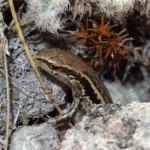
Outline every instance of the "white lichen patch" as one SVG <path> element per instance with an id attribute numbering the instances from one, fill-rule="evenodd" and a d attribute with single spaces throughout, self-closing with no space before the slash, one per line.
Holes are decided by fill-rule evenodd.
<path id="1" fill-rule="evenodd" d="M 92 7 L 90 3 L 89 4 L 89 0 L 76 0 L 74 4 L 74 8 L 73 11 L 74 19 L 77 15 L 78 16 L 81 18 L 86 14 L 88 14 L 90 16 L 92 11 Z"/>
<path id="2" fill-rule="evenodd" d="M 61 19 L 61 15 L 65 13 L 69 6 L 69 1 L 67 0 L 27 0 L 27 12 L 25 16 L 24 20 L 28 20 L 29 22 L 33 22 L 37 28 L 42 29 L 44 31 L 49 31 L 53 33 L 56 33 L 58 29 L 59 30 L 63 28 L 62 22 L 64 21 Z"/>
<path id="3" fill-rule="evenodd" d="M 106 1 L 102 0 L 99 0 L 97 4 L 97 5 L 100 9 L 100 11 L 105 13 L 108 15 L 106 16 L 112 17 L 116 16 L 118 19 L 125 14 L 129 12 L 133 9 L 134 3 L 135 0 L 104 0 Z"/>
<path id="4" fill-rule="evenodd" d="M 78 18 L 82 18 L 85 16 L 95 16 L 95 14 L 98 18 L 101 14 L 105 14 L 107 17 L 112 18 L 115 20 L 119 21 L 123 20 L 126 16 L 132 13 L 135 9 L 148 16 L 150 11 L 150 2 L 145 0 L 72 0 L 42 0 L 26 0 L 27 4 L 27 11 L 24 16 L 22 20 L 25 24 L 34 23 L 36 28 L 40 29 L 43 31 L 48 31 L 52 33 L 56 33 L 64 27 L 64 23 L 66 19 L 66 15 L 67 17 L 72 14 L 74 19 L 80 17 Z M 72 13 L 67 14 L 68 10 Z"/>

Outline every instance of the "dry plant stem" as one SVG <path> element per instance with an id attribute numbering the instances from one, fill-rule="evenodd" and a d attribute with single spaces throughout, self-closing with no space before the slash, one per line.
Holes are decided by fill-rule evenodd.
<path id="1" fill-rule="evenodd" d="M 10 113 L 10 93 L 9 82 L 8 69 L 7 58 L 6 53 L 8 50 L 8 45 L 7 40 L 3 32 L 4 29 L 5 31 L 5 26 L 3 21 L 3 17 L 0 11 L 0 25 L 2 29 L 0 33 L 0 42 L 1 40 L 0 47 L 1 52 L 0 56 L 1 54 L 2 56 L 0 59 L 3 59 L 1 60 L 0 60 L 3 64 L 2 60 L 4 60 L 4 70 L 5 74 L 6 88 L 6 101 L 7 105 L 6 116 L 6 128 L 5 141 L 4 150 L 7 150 L 9 146 L 8 147 L 9 143 L 9 141 L 10 131 L 9 133 L 10 129 L 9 131 L 10 127 L 10 116 L 11 118 Z"/>
<path id="2" fill-rule="evenodd" d="M 8 68 L 7 57 L 5 51 L 3 52 L 4 54 L 4 63 L 5 73 L 6 87 L 6 93 L 7 105 L 6 120 L 6 136 L 5 139 L 6 139 L 5 143 L 6 141 L 5 146 L 5 150 L 9 149 L 8 148 L 9 140 L 10 132 L 9 134 L 10 124 L 10 94 L 9 81 L 8 72 Z"/>
<path id="3" fill-rule="evenodd" d="M 41 75 L 38 70 L 34 62 L 30 53 L 30 50 L 28 48 L 21 29 L 20 26 L 20 24 L 17 17 L 13 2 L 13 0 L 8 0 L 10 8 L 12 15 L 16 28 L 17 31 L 20 39 L 22 43 L 23 47 L 25 50 L 25 52 L 33 69 L 33 70 L 35 73 L 39 81 L 41 86 L 43 89 L 45 93 L 49 98 L 52 102 L 53 104 L 61 115 L 63 115 L 63 112 L 57 103 L 57 101 L 50 91 L 49 90 L 47 86 L 41 76 Z M 70 124 L 70 127 L 72 127 L 72 124 L 68 123 Z"/>

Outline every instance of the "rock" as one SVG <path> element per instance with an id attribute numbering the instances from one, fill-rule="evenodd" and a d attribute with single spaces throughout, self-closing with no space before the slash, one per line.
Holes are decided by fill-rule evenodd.
<path id="1" fill-rule="evenodd" d="M 13 134 L 10 146 L 10 150 L 55 150 L 59 149 L 60 143 L 55 129 L 49 124 L 41 124 L 43 125 L 35 126 L 29 126 L 23 127 L 14 132 L 14 134 Z"/>
<path id="2" fill-rule="evenodd" d="M 95 110 L 90 114 L 84 117 L 82 121 L 73 128 L 67 132 L 64 139 L 61 144 L 61 150 L 97 150 L 119 150 L 123 149 L 128 150 L 149 150 L 150 148 L 150 103 L 141 103 L 135 102 L 130 104 L 122 106 L 114 104 L 110 105 L 101 105 Z"/>
<path id="3" fill-rule="evenodd" d="M 138 92 L 135 87 L 132 86 L 134 85 L 127 84 L 129 85 L 124 85 L 120 83 L 122 82 L 116 81 L 114 82 L 105 82 L 106 87 L 107 87 L 110 94 L 113 99 L 113 102 L 116 103 L 122 104 L 126 104 L 130 103 L 134 101 L 138 102 L 142 99 L 138 98 L 140 97 L 139 93 L 139 89 Z M 145 99 L 145 97 L 142 98 Z"/>

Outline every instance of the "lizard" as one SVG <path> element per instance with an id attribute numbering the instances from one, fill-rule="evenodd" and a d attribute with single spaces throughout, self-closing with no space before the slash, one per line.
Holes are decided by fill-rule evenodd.
<path id="1" fill-rule="evenodd" d="M 91 66 L 86 63 L 80 58 L 78 56 L 74 55 L 71 53 L 58 48 L 50 48 L 50 49 L 37 52 L 36 56 L 34 57 L 37 67 L 43 70 L 49 74 L 57 78 L 61 82 L 66 84 L 71 89 L 72 93 L 73 101 L 70 110 L 66 113 L 56 118 L 52 119 L 54 121 L 58 122 L 68 118 L 72 116 L 76 111 L 81 100 L 84 99 L 92 102 L 97 104 L 101 103 L 104 104 L 108 103 L 112 103 L 112 100 L 110 95 L 101 78 L 100 79 L 94 70 L 93 70 Z"/>

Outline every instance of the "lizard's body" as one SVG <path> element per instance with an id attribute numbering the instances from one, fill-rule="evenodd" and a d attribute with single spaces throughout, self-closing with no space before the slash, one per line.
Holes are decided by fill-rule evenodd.
<path id="1" fill-rule="evenodd" d="M 88 99 L 86 100 L 91 101 L 94 103 L 104 103 L 102 104 L 108 103 L 112 103 L 112 100 L 102 80 L 101 80 L 90 66 L 84 62 L 78 57 L 66 51 L 56 48 L 52 48 L 50 49 L 45 51 L 41 51 L 37 53 L 36 58 L 36 62 L 37 66 L 45 71 L 50 74 L 54 76 L 59 80 L 69 86 L 72 91 L 73 98 L 73 102 L 71 107 L 69 113 L 66 114 L 59 117 L 58 120 L 62 120 L 72 116 L 75 112 L 79 104 L 81 99 Z"/>

